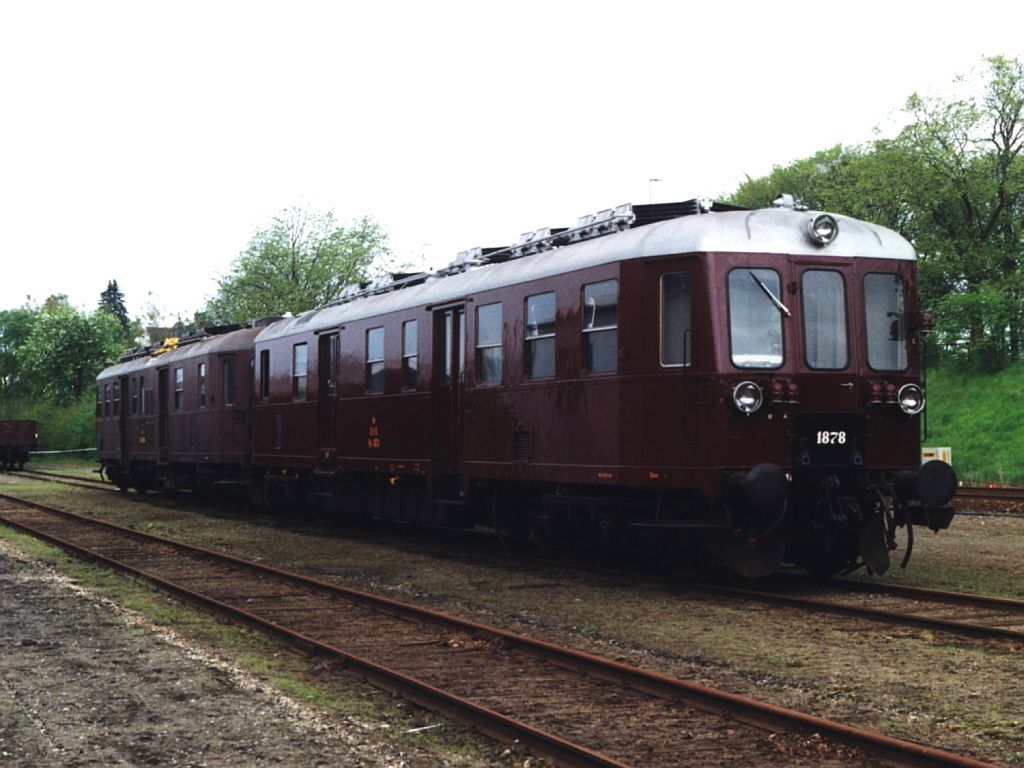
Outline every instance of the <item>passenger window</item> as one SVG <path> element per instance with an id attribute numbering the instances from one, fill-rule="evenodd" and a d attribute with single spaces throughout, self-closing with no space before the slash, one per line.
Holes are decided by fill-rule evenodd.
<path id="1" fill-rule="evenodd" d="M 813 369 L 836 370 L 846 368 L 848 363 L 847 315 L 845 289 L 843 277 L 839 272 L 820 270 L 806 270 L 801 277 L 805 354 L 808 366 Z"/>
<path id="2" fill-rule="evenodd" d="M 582 300 L 582 328 L 584 344 L 584 369 L 590 373 L 600 373 L 615 372 L 617 368 L 618 347 L 617 343 L 618 333 L 617 310 L 618 298 L 617 279 L 584 286 Z"/>
<path id="3" fill-rule="evenodd" d="M 199 363 L 197 367 L 197 390 L 199 406 L 204 408 L 206 404 L 206 363 Z"/>
<path id="4" fill-rule="evenodd" d="M 742 267 L 731 271 L 728 277 L 730 333 L 732 361 L 737 368 L 754 368 L 769 369 L 781 366 L 784 358 L 782 318 L 789 311 L 782 302 L 781 283 L 778 273 L 771 269 Z"/>
<path id="5" fill-rule="evenodd" d="M 113 415 L 118 417 L 119 413 L 120 389 L 120 382 L 115 382 L 113 385 Z"/>
<path id="6" fill-rule="evenodd" d="M 692 357 L 692 309 L 691 276 L 689 272 L 665 273 L 661 278 L 660 304 L 661 366 L 690 366 Z"/>
<path id="7" fill-rule="evenodd" d="M 403 322 L 403 349 L 402 354 L 403 388 L 412 390 L 417 388 L 418 380 L 418 358 L 417 349 L 418 345 L 417 332 L 417 320 Z"/>
<path id="8" fill-rule="evenodd" d="M 184 372 L 182 368 L 177 368 L 174 372 L 175 379 L 174 400 L 174 406 L 176 410 L 181 410 L 183 406 Z"/>
<path id="9" fill-rule="evenodd" d="M 236 359 L 233 357 L 223 359 L 223 377 L 224 393 L 223 397 L 225 406 L 231 406 L 236 404 Z"/>
<path id="10" fill-rule="evenodd" d="M 503 331 L 502 314 L 502 305 L 498 303 L 477 308 L 476 337 L 476 381 L 483 383 L 500 383 L 502 379 L 502 335 Z"/>
<path id="11" fill-rule="evenodd" d="M 145 415 L 148 413 L 145 383 L 145 378 L 141 375 L 138 380 L 139 388 L 140 406 L 140 414 Z"/>
<path id="12" fill-rule="evenodd" d="M 294 399 L 305 400 L 307 396 L 308 372 L 308 348 L 306 343 L 293 345 L 292 373 L 293 385 L 293 390 L 292 395 Z"/>
<path id="13" fill-rule="evenodd" d="M 384 327 L 369 329 L 366 334 L 366 391 L 374 393 L 380 393 L 384 391 Z"/>
<path id="14" fill-rule="evenodd" d="M 908 366 L 907 347 L 907 329 L 904 282 L 898 274 L 870 273 L 864 276 L 864 292 L 868 363 L 872 369 L 883 371 L 902 371 Z"/>
<path id="15" fill-rule="evenodd" d="M 260 355 L 260 397 L 263 401 L 269 398 L 270 388 L 270 354 L 269 350 L 261 350 Z"/>
<path id="16" fill-rule="evenodd" d="M 532 378 L 549 378 L 555 376 L 555 294 L 552 292 L 528 297 L 526 303 L 526 376 Z"/>
<path id="17" fill-rule="evenodd" d="M 138 414 L 138 380 L 134 377 L 130 379 L 131 399 L 131 413 L 133 416 Z"/>

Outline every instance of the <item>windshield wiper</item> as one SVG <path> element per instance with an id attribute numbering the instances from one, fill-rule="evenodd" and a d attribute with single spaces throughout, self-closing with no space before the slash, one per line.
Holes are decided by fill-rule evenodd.
<path id="1" fill-rule="evenodd" d="M 791 317 L 791 312 L 763 281 L 760 280 L 753 272 L 748 270 L 748 272 L 752 278 L 767 296 L 779 311 L 787 317 Z"/>

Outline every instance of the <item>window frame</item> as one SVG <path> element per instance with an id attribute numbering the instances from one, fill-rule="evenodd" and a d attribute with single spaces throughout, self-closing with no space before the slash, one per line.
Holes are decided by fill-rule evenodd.
<path id="1" fill-rule="evenodd" d="M 862 299 L 864 318 L 863 326 L 865 341 L 864 357 L 870 370 L 886 374 L 907 372 L 911 366 L 911 360 L 909 340 L 909 322 L 907 300 L 907 288 L 908 282 L 900 272 L 871 270 L 864 273 L 861 281 Z M 868 310 L 868 299 L 867 280 L 872 276 L 893 277 L 898 279 L 902 288 L 902 301 L 903 305 L 902 316 L 896 322 L 901 322 L 903 335 L 902 342 L 902 353 L 904 360 L 903 366 L 899 368 L 880 368 L 872 364 L 872 337 L 868 325 L 871 315 Z"/>
<path id="2" fill-rule="evenodd" d="M 659 366 L 665 368 L 678 368 L 691 367 L 693 363 L 693 347 L 687 340 L 692 338 L 694 329 L 693 322 L 693 270 L 678 270 L 676 271 L 662 273 L 659 277 Z M 686 275 L 687 291 L 690 298 L 687 325 L 683 332 L 683 362 L 666 362 L 665 283 L 665 278 L 681 275 Z"/>
<path id="3" fill-rule="evenodd" d="M 292 400 L 304 401 L 308 398 L 308 369 L 309 365 L 308 352 L 308 342 L 301 342 L 292 345 Z M 301 350 L 301 371 L 300 368 L 300 348 Z"/>
<path id="4" fill-rule="evenodd" d="M 415 318 L 402 322 L 402 388 L 406 391 L 415 391 L 418 387 L 418 322 Z M 412 335 L 412 345 L 409 344 L 410 330 Z"/>
<path id="5" fill-rule="evenodd" d="M 207 373 L 205 361 L 197 363 L 197 394 L 198 404 L 200 408 L 206 407 L 206 379 Z"/>
<path id="6" fill-rule="evenodd" d="M 179 411 L 183 410 L 184 404 L 184 368 L 180 367 L 174 369 L 174 394 L 173 398 L 174 406 L 174 410 Z"/>
<path id="7" fill-rule="evenodd" d="M 377 326 L 372 328 L 368 328 L 365 333 L 365 391 L 370 394 L 383 394 L 385 386 L 384 378 L 385 374 L 385 335 L 384 326 Z M 379 356 L 371 357 L 374 346 L 379 346 Z"/>
<path id="8" fill-rule="evenodd" d="M 849 320 L 849 296 L 844 273 L 837 269 L 817 267 L 810 267 L 803 270 L 800 275 L 801 317 L 801 335 L 803 339 L 803 355 L 804 362 L 811 370 L 820 371 L 842 371 L 848 369 L 851 363 L 850 335 Z M 810 273 L 830 273 L 838 276 L 842 290 L 843 308 L 841 315 L 843 320 L 845 355 L 845 362 L 840 367 L 829 367 L 811 364 L 808 348 L 809 337 L 807 324 L 808 316 L 806 300 L 808 295 L 805 283 L 805 277 Z"/>
<path id="9" fill-rule="evenodd" d="M 476 307 L 475 330 L 475 356 L 474 373 L 476 383 L 488 385 L 500 385 L 504 378 L 503 351 L 503 339 L 504 331 L 502 302 L 499 301 Z M 481 330 L 486 325 L 481 319 L 481 313 L 496 311 L 497 315 L 497 340 L 481 343 Z M 488 355 L 490 351 L 497 349 L 497 378 L 484 376 L 485 371 L 484 360 Z M 490 318 L 490 322 L 494 323 L 494 318 Z"/>
<path id="10" fill-rule="evenodd" d="M 618 277 L 581 285 L 580 299 L 581 315 L 581 329 L 583 356 L 582 372 L 587 375 L 605 375 L 618 373 L 619 287 Z M 606 285 L 613 282 L 615 289 L 615 325 L 592 326 L 588 328 L 586 315 L 587 311 L 586 299 L 587 289 Z M 593 366 L 593 355 L 590 337 L 595 334 L 614 334 L 614 354 L 612 358 L 613 367 L 609 369 L 595 370 Z M 597 307 L 595 303 L 593 320 L 597 319 Z"/>
<path id="11" fill-rule="evenodd" d="M 261 349 L 259 355 L 259 397 L 261 401 L 265 401 L 269 400 L 270 394 L 271 376 L 270 355 L 270 349 Z"/>
<path id="12" fill-rule="evenodd" d="M 547 291 L 526 296 L 524 302 L 524 349 L 523 362 L 526 378 L 542 380 L 555 378 L 557 373 L 557 366 L 556 362 L 557 354 L 557 297 L 555 291 Z M 540 324 L 534 326 L 538 332 L 533 334 L 530 333 L 530 300 L 551 296 L 552 309 L 551 326 L 553 330 L 549 333 L 539 333 Z M 550 363 L 551 374 L 547 375 L 538 375 L 534 373 L 533 357 L 532 350 L 536 349 L 539 344 L 547 341 L 551 340 Z"/>
<path id="13" fill-rule="evenodd" d="M 780 361 L 774 365 L 754 365 L 744 366 L 736 362 L 735 355 L 734 332 L 734 304 L 731 285 L 731 276 L 738 271 L 750 272 L 763 271 L 772 272 L 777 279 L 778 286 L 777 291 L 781 292 L 784 285 L 782 276 L 777 268 L 768 266 L 750 265 L 737 265 L 725 272 L 727 304 L 727 325 L 729 344 L 729 362 L 735 368 L 742 371 L 763 371 L 778 370 L 786 364 L 787 355 L 786 338 L 786 329 L 782 315 L 777 308 L 773 308 L 778 318 L 778 326 L 781 345 Z M 780 293 L 776 293 L 777 296 L 781 299 Z"/>
<path id="14" fill-rule="evenodd" d="M 230 407 L 237 405 L 237 359 L 234 355 L 222 358 L 223 406 Z"/>

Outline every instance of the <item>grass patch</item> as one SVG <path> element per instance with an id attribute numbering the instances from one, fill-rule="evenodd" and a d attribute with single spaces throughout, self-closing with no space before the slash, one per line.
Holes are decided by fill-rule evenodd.
<path id="1" fill-rule="evenodd" d="M 928 434 L 924 441 L 930 446 L 950 446 L 953 450 L 953 464 L 962 480 L 973 483 L 1024 484 L 1024 432 L 1017 404 L 1021 383 L 1024 378 L 1024 362 L 1019 362 L 997 373 L 968 375 L 949 368 L 932 369 L 928 374 Z"/>

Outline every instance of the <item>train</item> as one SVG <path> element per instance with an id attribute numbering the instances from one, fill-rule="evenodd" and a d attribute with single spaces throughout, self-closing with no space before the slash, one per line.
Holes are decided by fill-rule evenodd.
<path id="1" fill-rule="evenodd" d="M 388 276 L 347 290 L 335 301 L 302 314 L 204 330 L 131 352 L 96 377 L 97 456 L 107 478 L 121 488 L 241 494 L 254 504 L 285 510 L 311 510 L 340 519 L 377 518 L 411 524 L 479 529 L 565 551 L 627 553 L 678 568 L 704 556 L 749 576 L 765 575 L 786 561 L 823 576 L 865 565 L 879 575 L 888 569 L 899 529 L 906 529 L 905 566 L 916 526 L 948 529 L 957 482 L 953 468 L 942 461 L 919 462 L 926 399 L 921 356 L 931 318 L 919 308 L 915 250 L 892 229 L 837 214 L 810 210 L 786 194 L 769 207 L 751 210 L 708 200 L 618 206 L 583 216 L 571 227 L 529 230 L 510 246 L 468 249 L 439 271 Z"/>
<path id="2" fill-rule="evenodd" d="M 17 468 L 22 469 L 29 459 L 31 452 L 36 451 L 38 438 L 38 423 L 34 420 L 0 420 L 0 466 L 7 468 Z"/>

